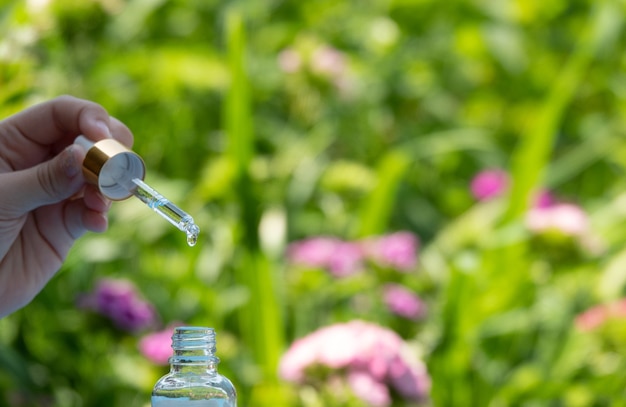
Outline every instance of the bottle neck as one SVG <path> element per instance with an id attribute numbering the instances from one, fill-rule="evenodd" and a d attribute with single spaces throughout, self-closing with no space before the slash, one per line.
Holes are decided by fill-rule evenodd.
<path id="1" fill-rule="evenodd" d="M 215 356 L 216 348 L 215 333 L 212 328 L 194 327 L 176 327 L 172 339 L 173 356 L 170 358 L 171 372 L 191 372 L 207 374 L 216 373 L 219 358 Z"/>

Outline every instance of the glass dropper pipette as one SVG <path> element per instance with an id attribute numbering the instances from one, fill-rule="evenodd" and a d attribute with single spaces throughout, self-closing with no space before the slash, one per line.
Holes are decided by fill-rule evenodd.
<path id="1" fill-rule="evenodd" d="M 138 178 L 133 178 L 131 182 L 135 185 L 132 190 L 133 195 L 143 202 L 169 222 L 180 230 L 186 233 L 188 246 L 194 246 L 197 242 L 199 232 L 199 228 L 194 222 L 192 217 L 155 190 Z"/>
<path id="2" fill-rule="evenodd" d="M 193 218 L 143 181 L 145 174 L 145 165 L 140 156 L 113 139 L 104 139 L 95 143 L 83 136 L 76 137 L 75 143 L 83 147 L 88 152 L 83 162 L 83 172 L 87 181 L 98 186 L 101 193 L 106 197 L 113 200 L 121 200 L 126 199 L 133 195 L 169 222 L 187 235 L 187 242 L 191 247 L 197 243 L 199 228 L 194 222 Z"/>

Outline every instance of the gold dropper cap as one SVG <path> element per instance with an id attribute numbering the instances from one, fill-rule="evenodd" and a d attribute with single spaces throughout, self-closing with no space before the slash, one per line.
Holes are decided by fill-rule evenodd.
<path id="1" fill-rule="evenodd" d="M 146 171 L 144 161 L 140 156 L 114 139 L 105 139 L 94 143 L 83 136 L 79 136 L 75 142 L 85 148 L 87 152 L 82 167 L 86 181 L 97 186 L 103 195 L 112 200 L 124 200 L 133 195 L 134 184 L 132 180 L 136 178 L 144 180 Z"/>

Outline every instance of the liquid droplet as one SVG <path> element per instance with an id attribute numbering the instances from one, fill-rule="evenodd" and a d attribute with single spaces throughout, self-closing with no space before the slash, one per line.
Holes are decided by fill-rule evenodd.
<path id="1" fill-rule="evenodd" d="M 194 224 L 193 224 L 188 227 L 186 231 L 187 235 L 187 241 L 188 245 L 192 247 L 196 245 L 198 239 L 199 231 L 200 231 L 198 226 Z"/>

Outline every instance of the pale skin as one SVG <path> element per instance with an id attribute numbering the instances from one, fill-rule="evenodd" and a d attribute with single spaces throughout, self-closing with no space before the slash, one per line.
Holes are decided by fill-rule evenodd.
<path id="1" fill-rule="evenodd" d="M 107 214 L 111 204 L 94 186 L 86 184 L 81 165 L 86 153 L 83 148 L 72 143 L 79 134 L 95 141 L 113 137 L 128 147 L 132 146 L 133 136 L 127 127 L 119 121 L 109 116 L 106 110 L 98 104 L 68 96 L 63 96 L 27 109 L 0 122 L 0 318 L 25 306 L 38 294 L 61 267 L 75 241 L 88 231 L 103 232 L 108 227 Z"/>

